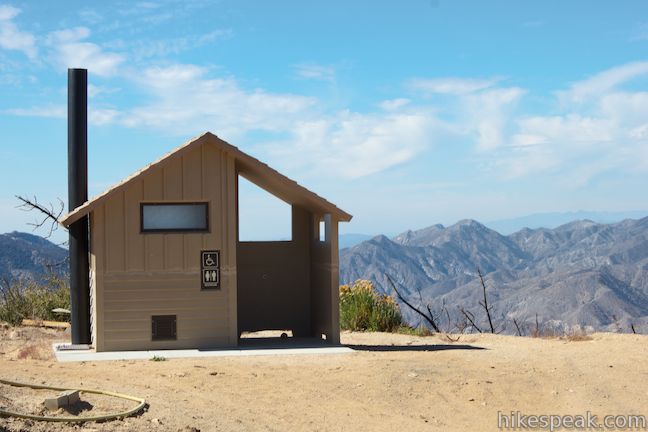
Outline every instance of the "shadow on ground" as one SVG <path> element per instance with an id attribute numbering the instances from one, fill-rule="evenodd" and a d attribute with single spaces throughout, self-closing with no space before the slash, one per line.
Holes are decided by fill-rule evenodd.
<path id="1" fill-rule="evenodd" d="M 94 407 L 92 404 L 86 401 L 81 400 L 77 402 L 77 403 L 63 407 L 63 410 L 70 414 L 77 416 L 82 413 L 87 411 L 91 411 Z"/>
<path id="2" fill-rule="evenodd" d="M 441 344 L 419 345 L 363 345 L 345 344 L 346 347 L 359 351 L 384 352 L 425 352 L 432 351 L 455 350 L 486 350 L 486 348 L 462 344 Z"/>

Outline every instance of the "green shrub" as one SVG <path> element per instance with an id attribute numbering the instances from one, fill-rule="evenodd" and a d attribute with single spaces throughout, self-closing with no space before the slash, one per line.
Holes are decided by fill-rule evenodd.
<path id="1" fill-rule="evenodd" d="M 70 309 L 70 290 L 68 284 L 62 279 L 52 275 L 44 286 L 31 281 L 19 281 L 0 287 L 0 321 L 4 321 L 14 325 L 19 325 L 23 319 L 69 321 L 70 317 L 68 314 L 58 314 L 51 311 L 56 308 Z"/>
<path id="2" fill-rule="evenodd" d="M 427 327 L 423 325 L 416 327 L 412 327 L 408 325 L 404 324 L 395 330 L 396 333 L 404 334 L 414 336 L 429 336 L 434 335 L 434 332 Z"/>
<path id="3" fill-rule="evenodd" d="M 377 293 L 371 281 L 364 280 L 358 280 L 351 286 L 343 284 L 340 288 L 340 324 L 342 329 L 358 331 L 385 331 L 389 332 L 394 331 L 403 325 L 400 307 L 392 296 L 384 295 Z"/>

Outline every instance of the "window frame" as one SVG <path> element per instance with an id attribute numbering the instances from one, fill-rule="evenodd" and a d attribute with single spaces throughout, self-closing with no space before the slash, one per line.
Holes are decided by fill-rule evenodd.
<path id="1" fill-rule="evenodd" d="M 205 201 L 156 201 L 154 202 L 140 202 L 140 234 L 153 234 L 176 233 L 210 233 L 210 219 L 209 202 Z M 205 208 L 205 228 L 164 228 L 148 229 L 144 227 L 144 206 L 173 206 L 180 206 L 184 205 L 191 206 L 199 205 Z"/>

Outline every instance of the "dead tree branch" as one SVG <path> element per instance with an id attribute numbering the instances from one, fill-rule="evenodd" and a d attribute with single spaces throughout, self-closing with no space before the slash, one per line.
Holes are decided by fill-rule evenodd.
<path id="1" fill-rule="evenodd" d="M 385 275 L 392 288 L 396 294 L 399 300 L 401 301 L 411 309 L 417 313 L 424 318 L 437 333 L 441 333 L 441 332 L 432 313 L 429 305 L 426 305 L 429 313 L 429 316 L 417 308 L 406 300 L 400 293 L 397 289 L 394 283 L 389 275 L 385 273 Z"/>
<path id="2" fill-rule="evenodd" d="M 540 335 L 539 323 L 538 319 L 538 315 L 536 312 L 535 317 L 535 326 L 534 335 L 535 337 L 539 337 Z"/>
<path id="3" fill-rule="evenodd" d="M 445 299 L 443 299 L 442 302 L 442 314 L 444 311 L 447 319 L 447 332 L 450 332 L 452 324 L 449 312 L 447 307 L 446 306 Z"/>
<path id="4" fill-rule="evenodd" d="M 41 214 L 40 219 L 38 217 L 34 223 L 28 223 L 35 230 L 49 224 L 49 231 L 45 238 L 49 238 L 59 226 L 59 219 L 64 210 L 64 204 L 62 200 L 58 199 L 59 203 L 56 209 L 52 203 L 47 204 L 39 203 L 36 197 L 31 199 L 16 195 L 16 198 L 22 203 L 16 207 L 23 211 L 29 212 L 35 210 Z"/>
<path id="5" fill-rule="evenodd" d="M 475 324 L 474 320 L 474 316 L 471 312 L 467 311 L 463 308 L 460 308 L 460 311 L 473 328 L 475 328 L 479 333 L 483 333 L 483 332 L 480 327 Z"/>
<path id="6" fill-rule="evenodd" d="M 493 324 L 490 311 L 490 307 L 488 305 L 486 290 L 486 286 L 481 272 L 479 268 L 477 268 L 478 273 L 483 290 L 483 302 L 479 302 L 479 303 L 484 309 L 486 313 L 488 320 L 490 328 L 491 333 L 496 333 Z"/>
<path id="7" fill-rule="evenodd" d="M 513 317 L 513 322 L 516 328 L 518 336 L 523 336 L 521 329 L 516 319 L 514 318 Z"/>

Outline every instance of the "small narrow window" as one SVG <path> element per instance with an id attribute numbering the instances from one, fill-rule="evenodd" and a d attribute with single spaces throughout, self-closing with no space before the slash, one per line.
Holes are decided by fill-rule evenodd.
<path id="1" fill-rule="evenodd" d="M 208 231 L 208 203 L 141 203 L 141 230 L 143 233 L 148 232 L 203 232 Z"/>
<path id="2" fill-rule="evenodd" d="M 321 242 L 325 242 L 326 240 L 326 224 L 324 220 L 321 220 L 319 223 L 319 241 Z"/>

